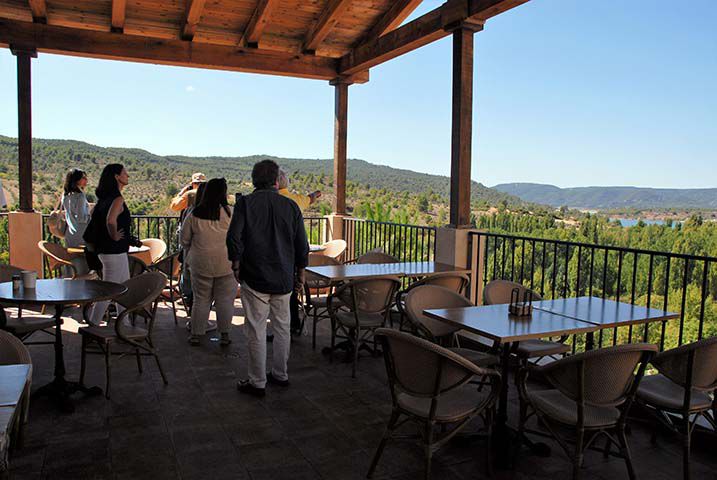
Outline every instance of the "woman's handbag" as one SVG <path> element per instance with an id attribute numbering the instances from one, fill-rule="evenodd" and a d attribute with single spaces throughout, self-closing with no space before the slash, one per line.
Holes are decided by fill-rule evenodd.
<path id="1" fill-rule="evenodd" d="M 62 199 L 61 199 L 56 209 L 51 212 L 46 222 L 48 229 L 53 236 L 60 238 L 65 238 L 67 230 L 67 223 L 66 219 L 65 212 L 62 208 Z"/>

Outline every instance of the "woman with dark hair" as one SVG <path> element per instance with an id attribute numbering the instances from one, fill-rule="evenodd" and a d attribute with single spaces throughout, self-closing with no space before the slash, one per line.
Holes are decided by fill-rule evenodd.
<path id="1" fill-rule="evenodd" d="M 85 239 L 93 248 L 102 264 L 102 279 L 109 282 L 122 283 L 130 278 L 127 251 L 133 242 L 130 237 L 131 221 L 130 211 L 125 203 L 121 192 L 129 182 L 129 175 L 122 164 L 110 164 L 103 169 L 96 191 L 97 203 L 92 213 L 91 226 L 86 232 Z M 96 303 L 88 320 L 92 325 L 98 325 L 104 316 L 109 302 L 105 301 Z"/>
<path id="2" fill-rule="evenodd" d="M 233 273 L 228 257 L 226 238 L 231 219 L 231 211 L 227 201 L 227 184 L 224 178 L 215 178 L 207 182 L 200 200 L 185 218 L 181 230 L 181 243 L 186 254 L 185 258 L 191 272 L 192 289 L 194 298 L 191 316 L 191 336 L 188 341 L 192 345 L 199 345 L 201 336 L 205 335 L 211 306 L 213 301 L 215 306 L 218 328 L 221 334 L 221 345 L 227 345 L 231 342 L 229 335 L 238 285 Z"/>
<path id="3" fill-rule="evenodd" d="M 84 244 L 83 235 L 90 219 L 90 213 L 89 204 L 85 195 L 84 190 L 88 182 L 85 172 L 79 169 L 73 169 L 67 173 L 65 178 L 63 196 L 61 201 L 62 209 L 65 213 L 67 228 L 65 235 L 66 247 L 78 247 Z"/>

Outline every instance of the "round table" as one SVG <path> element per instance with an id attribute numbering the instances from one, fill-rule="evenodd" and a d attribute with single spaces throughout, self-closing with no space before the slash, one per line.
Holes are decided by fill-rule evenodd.
<path id="1" fill-rule="evenodd" d="M 143 261 L 147 265 L 152 265 L 152 259 L 149 245 L 147 246 L 143 245 L 139 247 L 131 246 L 129 248 L 128 254 L 133 256 Z"/>
<path id="2" fill-rule="evenodd" d="M 11 282 L 0 283 L 0 303 L 10 305 L 52 305 L 56 308 L 54 317 L 56 331 L 54 347 L 55 359 L 54 380 L 50 383 L 37 390 L 36 395 L 46 394 L 59 403 L 60 407 L 65 411 L 73 412 L 74 408 L 68 396 L 79 390 L 85 393 L 95 394 L 103 392 L 99 387 L 87 388 L 75 382 L 69 382 L 65 380 L 65 370 L 61 329 L 63 311 L 66 306 L 78 304 L 82 306 L 99 301 L 112 299 L 126 292 L 127 288 L 120 284 L 96 280 L 45 279 L 37 280 L 36 289 L 25 289 L 13 290 Z"/>

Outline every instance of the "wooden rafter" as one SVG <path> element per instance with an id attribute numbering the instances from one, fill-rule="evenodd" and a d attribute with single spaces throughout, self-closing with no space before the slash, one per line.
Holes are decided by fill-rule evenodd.
<path id="1" fill-rule="evenodd" d="M 481 23 L 490 18 L 527 2 L 529 0 L 450 0 L 440 7 L 384 35 L 364 43 L 357 47 L 342 58 L 339 68 L 340 75 L 347 75 L 365 70 L 449 35 L 454 28 L 465 22 Z"/>
<path id="2" fill-rule="evenodd" d="M 111 27 L 111 31 L 121 33 L 125 30 L 124 29 L 126 14 L 126 0 L 112 0 Z"/>
<path id="3" fill-rule="evenodd" d="M 136 62 L 259 73 L 327 80 L 337 79 L 337 59 L 323 57 L 296 55 L 258 49 L 250 49 L 177 40 L 162 39 L 137 35 L 117 35 L 113 33 L 40 24 L 0 18 L 0 45 L 20 45 L 43 52 L 77 55 L 85 57 L 132 61 Z"/>
<path id="4" fill-rule="evenodd" d="M 45 0 L 29 0 L 29 5 L 32 12 L 33 21 L 40 23 L 47 23 L 47 8 Z"/>
<path id="5" fill-rule="evenodd" d="M 350 4 L 350 0 L 329 0 L 326 6 L 320 15 L 316 23 L 307 35 L 303 47 L 303 52 L 315 52 L 316 50 L 339 20 L 342 13 L 344 13 Z"/>
<path id="6" fill-rule="evenodd" d="M 422 0 L 399 0 L 391 6 L 391 8 L 376 24 L 365 37 L 365 41 L 369 41 L 379 37 L 390 31 L 398 28 L 401 24 L 422 2 Z"/>
<path id="7" fill-rule="evenodd" d="M 205 4 L 205 0 L 189 0 L 181 35 L 182 39 L 192 41 L 200 21 L 203 9 Z"/>
<path id="8" fill-rule="evenodd" d="M 258 48 L 259 41 L 274 9 L 279 1 L 275 0 L 259 0 L 255 10 L 243 34 L 239 44 L 256 48 Z"/>

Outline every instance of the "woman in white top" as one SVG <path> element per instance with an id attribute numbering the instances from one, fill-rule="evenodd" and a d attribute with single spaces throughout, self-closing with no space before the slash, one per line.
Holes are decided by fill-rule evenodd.
<path id="1" fill-rule="evenodd" d="M 192 288 L 194 298 L 191 316 L 192 335 L 189 339 L 190 345 L 199 345 L 201 336 L 205 335 L 212 301 L 215 306 L 218 328 L 221 334 L 221 346 L 230 344 L 229 333 L 234 312 L 234 303 L 238 288 L 228 256 L 226 238 L 231 219 L 231 211 L 227 202 L 227 184 L 224 178 L 207 181 L 201 200 L 184 219 L 181 230 L 181 241 L 191 273 Z"/>
<path id="2" fill-rule="evenodd" d="M 84 190 L 88 182 L 85 172 L 79 169 L 73 169 L 67 173 L 64 184 L 64 191 L 61 203 L 61 207 L 64 212 L 67 225 L 65 236 L 65 242 L 67 247 L 78 247 L 84 245 L 83 236 L 91 217 L 89 204 L 86 197 Z M 89 270 L 84 256 L 78 256 L 72 261 L 78 274 L 86 274 Z M 67 275 L 72 273 L 68 268 Z"/>
<path id="3" fill-rule="evenodd" d="M 67 228 L 65 236 L 66 247 L 77 247 L 84 244 L 83 236 L 90 219 L 90 207 L 83 189 L 87 186 L 88 180 L 86 174 L 82 170 L 74 169 L 66 174 L 64 186 L 64 194 L 62 198 L 62 209 L 65 213 L 65 217 L 67 224 Z"/>

